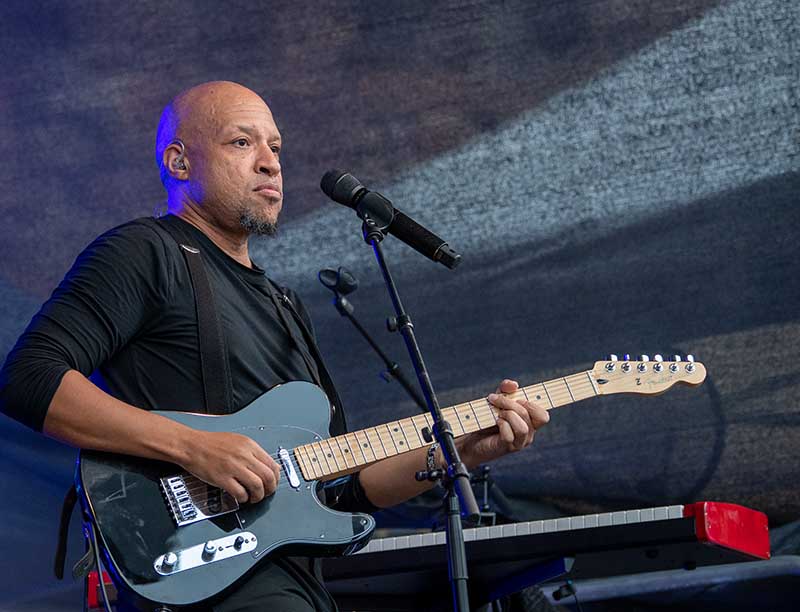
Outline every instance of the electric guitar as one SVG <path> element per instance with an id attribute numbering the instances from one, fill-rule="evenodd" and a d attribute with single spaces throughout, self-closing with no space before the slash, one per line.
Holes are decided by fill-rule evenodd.
<path id="1" fill-rule="evenodd" d="M 273 551 L 296 555 L 327 556 L 346 554 L 365 546 L 376 523 L 369 514 L 337 512 L 323 505 L 317 497 L 318 484 L 357 471 L 370 464 L 430 444 L 431 416 L 422 414 L 334 437 L 328 435 L 330 404 L 322 389 L 308 382 L 291 382 L 275 387 L 238 412 L 223 417 L 179 412 L 158 412 L 164 416 L 199 430 L 235 432 L 251 437 L 270 453 L 283 470 L 276 493 L 255 504 L 239 504 L 227 492 L 205 483 L 173 464 L 109 453 L 81 451 L 78 462 L 78 486 L 84 506 L 104 551 L 106 562 L 119 588 L 129 589 L 145 605 L 155 602 L 172 606 L 191 605 L 213 597 L 241 579 Z M 706 378 L 706 368 L 692 359 L 624 361 L 612 359 L 595 363 L 593 369 L 519 389 L 512 397 L 534 401 L 551 409 L 600 395 L 623 393 L 656 395 L 679 383 L 697 386 Z M 485 398 L 442 409 L 456 437 L 496 426 L 496 411 Z"/>

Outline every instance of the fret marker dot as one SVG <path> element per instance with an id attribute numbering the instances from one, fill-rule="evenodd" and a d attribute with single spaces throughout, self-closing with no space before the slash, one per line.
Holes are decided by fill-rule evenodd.
<path id="1" fill-rule="evenodd" d="M 327 457 L 331 458 L 329 457 L 332 457 L 332 455 L 333 454 L 329 453 L 328 452 Z"/>
<path id="2" fill-rule="evenodd" d="M 346 453 L 350 452 L 349 451 L 349 449 L 345 448 L 344 451 Z"/>
<path id="3" fill-rule="evenodd" d="M 399 445 L 403 445 L 405 443 L 402 441 L 403 440 L 399 441 Z"/>
<path id="4" fill-rule="evenodd" d="M 397 427 L 396 426 L 393 430 L 394 432 L 398 432 L 399 431 Z"/>
<path id="5" fill-rule="evenodd" d="M 539 400 L 541 400 L 541 396 L 540 395 L 536 395 L 536 399 Z"/>
<path id="6" fill-rule="evenodd" d="M 470 416 L 469 415 L 465 415 L 465 419 L 468 419 L 466 420 L 470 419 Z"/>
<path id="7" fill-rule="evenodd" d="M 311 458 L 312 462 L 316 462 L 318 460 L 314 457 Z"/>
<path id="8" fill-rule="evenodd" d="M 364 443 L 363 446 L 364 448 L 368 448 L 368 444 L 366 443 Z"/>

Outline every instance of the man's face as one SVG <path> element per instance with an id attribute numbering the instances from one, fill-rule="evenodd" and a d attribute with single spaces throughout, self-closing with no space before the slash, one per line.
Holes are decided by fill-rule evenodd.
<path id="1" fill-rule="evenodd" d="M 269 109 L 260 97 L 246 89 L 221 87 L 218 91 L 212 92 L 201 106 L 202 112 L 195 114 L 191 132 L 187 137 L 187 156 L 191 164 L 188 195 L 212 216 L 217 224 L 233 231 L 245 229 L 249 233 L 273 233 L 282 207 L 283 184 L 279 156 L 282 139 Z"/>

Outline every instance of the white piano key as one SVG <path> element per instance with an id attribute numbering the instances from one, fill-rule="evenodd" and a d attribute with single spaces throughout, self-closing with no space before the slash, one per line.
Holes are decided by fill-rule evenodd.
<path id="1" fill-rule="evenodd" d="M 553 519 L 548 519 L 543 521 L 543 532 L 547 533 L 556 531 L 556 521 Z"/>
<path id="2" fill-rule="evenodd" d="M 588 528 L 593 528 L 597 527 L 598 523 L 598 515 L 596 514 L 585 515 L 584 519 L 585 527 Z"/>
<path id="3" fill-rule="evenodd" d="M 489 537 L 489 527 L 480 527 L 475 530 L 476 535 L 475 536 L 475 540 L 483 540 Z"/>
<path id="4" fill-rule="evenodd" d="M 571 529 L 571 522 L 572 524 L 571 518 L 567 517 L 556 519 L 555 531 L 566 531 Z"/>
<path id="5" fill-rule="evenodd" d="M 488 528 L 489 530 L 488 536 L 491 540 L 492 539 L 498 538 L 502 536 L 502 526 L 492 526 Z"/>
<path id="6" fill-rule="evenodd" d="M 405 549 L 409 547 L 409 536 L 400 536 L 394 539 L 396 540 L 395 544 L 395 549 L 400 550 Z"/>
<path id="7" fill-rule="evenodd" d="M 466 542 L 475 540 L 476 538 L 477 529 L 467 529 L 469 530 L 464 530 L 464 541 Z"/>
<path id="8" fill-rule="evenodd" d="M 437 532 L 435 535 L 435 544 L 439 545 L 441 544 L 445 544 L 446 540 L 446 536 L 445 532 Z"/>
<path id="9" fill-rule="evenodd" d="M 611 513 L 611 525 L 621 525 L 625 524 L 625 514 L 624 510 L 619 512 L 615 512 Z"/>
<path id="10" fill-rule="evenodd" d="M 658 521 L 659 520 L 665 520 L 667 517 L 667 507 L 658 507 L 654 509 L 654 520 Z"/>
<path id="11" fill-rule="evenodd" d="M 531 522 L 526 522 L 522 523 L 518 523 L 516 526 L 516 535 L 519 536 L 529 535 L 531 532 Z"/>
<path id="12" fill-rule="evenodd" d="M 673 519 L 683 518 L 683 505 L 676 505 L 668 507 L 668 518 Z"/>
<path id="13" fill-rule="evenodd" d="M 502 537 L 514 537 L 519 534 L 517 534 L 517 524 L 507 524 L 502 526 Z"/>
<path id="14" fill-rule="evenodd" d="M 598 517 L 598 521 L 597 523 L 598 527 L 606 526 L 610 526 L 612 523 L 611 517 L 611 513 L 602 513 L 597 515 Z"/>
<path id="15" fill-rule="evenodd" d="M 625 512 L 625 523 L 628 524 L 637 523 L 641 522 L 640 517 L 640 510 L 630 510 Z"/>
<path id="16" fill-rule="evenodd" d="M 384 540 L 383 547 L 383 551 L 394 550 L 396 549 L 396 538 L 391 537 L 393 538 L 387 538 Z"/>
<path id="17" fill-rule="evenodd" d="M 408 537 L 408 547 L 413 549 L 414 548 L 419 548 L 422 544 L 422 534 L 413 534 Z"/>
<path id="18" fill-rule="evenodd" d="M 640 511 L 640 518 L 641 522 L 647 522 L 655 520 L 654 517 L 654 508 L 648 508 Z"/>
<path id="19" fill-rule="evenodd" d="M 541 533 L 543 533 L 544 521 L 541 520 L 537 521 L 532 521 L 530 524 L 530 535 Z"/>
<path id="20" fill-rule="evenodd" d="M 422 546 L 430 546 L 435 544 L 435 539 L 436 537 L 434 533 L 428 533 L 422 535 Z"/>
<path id="21" fill-rule="evenodd" d="M 570 519 L 570 529 L 581 529 L 585 528 L 585 516 L 575 516 Z"/>

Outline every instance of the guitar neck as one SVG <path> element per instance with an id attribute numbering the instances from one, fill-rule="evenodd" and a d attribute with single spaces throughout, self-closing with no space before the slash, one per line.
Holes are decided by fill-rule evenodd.
<path id="1" fill-rule="evenodd" d="M 431 445 L 426 440 L 422 430 L 431 431 L 433 421 L 430 414 L 421 414 L 300 446 L 293 450 L 305 480 L 328 480 L 357 471 L 374 462 L 406 452 Z M 590 370 L 521 388 L 509 396 L 516 400 L 530 400 L 544 405 L 548 410 L 600 395 L 595 381 Z M 449 423 L 456 437 L 496 426 L 497 420 L 496 409 L 484 398 L 442 409 L 443 416 Z"/>

